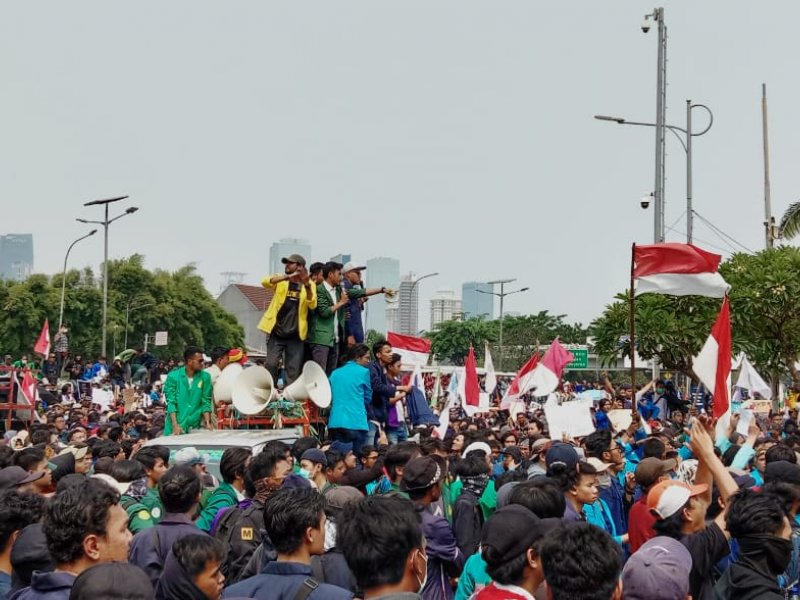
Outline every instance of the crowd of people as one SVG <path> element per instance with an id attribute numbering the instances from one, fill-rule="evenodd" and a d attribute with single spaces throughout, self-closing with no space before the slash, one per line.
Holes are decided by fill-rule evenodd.
<path id="1" fill-rule="evenodd" d="M 800 482 L 798 414 L 793 408 L 740 424 L 737 414 L 724 427 L 669 381 L 653 381 L 637 389 L 613 386 L 607 378 L 597 383 L 561 384 L 563 400 L 586 388 L 601 391 L 591 412 L 595 431 L 574 439 L 550 432 L 544 409 L 532 400 L 512 415 L 498 407 L 470 417 L 458 406 L 436 423 L 416 423 L 408 417 L 415 390 L 403 377 L 400 358 L 385 340 L 368 347 L 350 335 L 337 313 L 348 306 L 335 290 L 331 296 L 335 335 L 327 355 L 306 345 L 305 334 L 317 327 L 299 307 L 318 292 L 303 275 L 291 286 L 303 257 L 287 257 L 287 278 L 266 285 L 288 284 L 264 318 L 274 327 L 293 327 L 301 345 L 279 334 L 268 352 L 266 368 L 285 367 L 287 384 L 294 373 L 294 352 L 330 367 L 331 405 L 326 428 L 290 443 L 269 440 L 259 452 L 231 446 L 220 455 L 218 480 L 209 468 L 209 457 L 190 445 L 173 452 L 158 439 L 214 426 L 216 381 L 229 362 L 248 361 L 240 349 L 187 347 L 182 358 L 163 368 L 137 352 L 121 376 L 125 389 L 136 375 L 145 387 L 133 402 L 113 398 L 103 407 L 81 388 L 103 385 L 113 374 L 101 359 L 78 369 L 67 351 L 57 372 L 75 374 L 74 384 L 43 400 L 42 420 L 15 421 L 0 443 L 0 600 L 116 599 L 217 600 L 221 598 L 281 599 L 568 600 L 773 600 L 800 596 Z M 610 413 L 623 410 L 630 416 L 622 425 Z"/>

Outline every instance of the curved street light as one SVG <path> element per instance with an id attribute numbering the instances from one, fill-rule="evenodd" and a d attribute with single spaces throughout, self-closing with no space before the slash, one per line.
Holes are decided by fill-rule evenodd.
<path id="1" fill-rule="evenodd" d="M 73 247 L 79 242 L 97 233 L 97 228 L 72 242 L 69 247 L 65 255 L 62 276 L 62 286 L 60 304 L 59 320 L 58 331 L 60 331 L 63 323 L 63 318 L 65 299 L 65 287 L 67 263 L 69 255 Z"/>
<path id="2" fill-rule="evenodd" d="M 501 289 L 499 293 L 495 292 L 488 292 L 483 290 L 477 289 L 474 291 L 495 296 L 500 297 L 500 310 L 499 341 L 499 345 L 500 353 L 498 363 L 498 369 L 502 372 L 503 356 L 503 332 L 504 310 L 504 299 L 506 296 L 527 291 L 531 288 L 525 287 L 513 291 L 507 292 L 504 291 L 504 284 L 516 281 L 516 279 L 505 279 L 486 282 L 490 285 L 499 284 Z"/>

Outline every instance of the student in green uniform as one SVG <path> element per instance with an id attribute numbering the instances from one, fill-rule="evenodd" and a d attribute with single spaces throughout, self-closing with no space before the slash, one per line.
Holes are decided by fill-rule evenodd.
<path id="1" fill-rule="evenodd" d="M 134 534 L 155 525 L 149 509 L 141 502 L 148 491 L 147 478 L 144 468 L 140 462 L 135 460 L 122 460 L 113 462 L 109 475 L 118 483 L 118 488 L 121 493 L 120 504 L 128 516 L 128 529 Z"/>
<path id="2" fill-rule="evenodd" d="M 203 370 L 203 352 L 199 347 L 189 346 L 184 351 L 185 366 L 174 370 L 169 373 L 164 384 L 164 393 L 167 403 L 167 412 L 163 435 L 176 435 L 189 432 L 193 429 L 204 427 L 211 430 L 212 394 L 211 376 Z"/>
<path id="3" fill-rule="evenodd" d="M 197 526 L 204 531 L 210 531 L 215 517 L 220 510 L 226 507 L 236 506 L 240 501 L 244 500 L 245 475 L 249 466 L 252 456 L 251 452 L 248 448 L 234 447 L 225 449 L 220 462 L 220 470 L 223 480 L 210 496 L 197 521 Z"/>
<path id="4" fill-rule="evenodd" d="M 157 524 L 162 517 L 163 509 L 158 493 L 158 482 L 169 467 L 169 449 L 164 446 L 148 446 L 141 449 L 134 455 L 133 460 L 141 465 L 144 471 L 144 477 L 133 483 L 123 498 L 128 497 L 125 502 L 121 501 L 130 518 L 129 529 L 134 533 Z"/>

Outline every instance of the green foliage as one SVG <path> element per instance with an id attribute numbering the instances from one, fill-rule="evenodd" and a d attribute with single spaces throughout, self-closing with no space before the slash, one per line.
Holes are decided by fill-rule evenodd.
<path id="1" fill-rule="evenodd" d="M 797 236 L 800 231 L 800 202 L 795 202 L 788 207 L 781 219 L 779 227 L 781 236 L 787 239 L 791 239 Z"/>
<path id="2" fill-rule="evenodd" d="M 774 379 L 789 372 L 797 385 L 800 379 L 794 365 L 800 354 L 800 265 L 800 250 L 792 247 L 781 247 L 750 254 L 736 254 L 720 266 L 720 272 L 732 288 L 730 293 L 733 353 L 745 352 L 761 373 Z M 707 338 L 720 307 L 721 300 L 694 296 L 680 297 L 649 294 L 636 298 L 636 342 L 639 355 L 648 360 L 657 356 L 666 369 L 679 371 L 697 380 L 692 368 L 692 357 L 698 353 Z M 619 295 L 591 325 L 596 351 L 606 364 L 618 356 L 630 354 L 627 292 Z"/>
<path id="3" fill-rule="evenodd" d="M 143 267 L 143 256 L 135 255 L 126 259 L 109 262 L 108 353 L 120 353 L 124 348 L 126 317 L 129 311 L 128 332 L 128 347 L 137 347 L 143 344 L 144 335 L 164 330 L 169 331 L 169 345 L 165 347 L 149 347 L 155 354 L 165 357 L 180 355 L 186 345 L 195 344 L 205 348 L 214 345 L 242 346 L 244 333 L 233 316 L 223 310 L 203 285 L 202 279 L 190 265 L 172 273 L 160 270 L 150 271 Z M 0 350 L 15 355 L 31 351 L 45 318 L 49 319 L 53 340 L 58 322 L 62 278 L 60 274 L 50 278 L 43 275 L 33 275 L 24 282 L 0 281 Z M 102 277 L 96 278 L 90 268 L 82 271 L 69 271 L 66 275 L 64 321 L 70 328 L 70 349 L 94 357 L 101 351 L 102 312 Z"/>
<path id="4" fill-rule="evenodd" d="M 579 324 L 569 324 L 564 321 L 566 315 L 551 315 L 546 310 L 536 314 L 503 318 L 503 351 L 501 364 L 501 349 L 499 344 L 500 320 L 487 321 L 480 317 L 471 318 L 465 321 L 449 321 L 439 324 L 435 330 L 425 335 L 432 341 L 432 350 L 440 364 L 462 365 L 467 355 L 470 345 L 474 345 L 477 362 L 482 363 L 484 352 L 484 341 L 488 341 L 496 369 L 501 365 L 504 371 L 516 371 L 527 361 L 540 345 L 546 345 L 559 336 L 564 343 L 585 343 L 587 330 Z"/>

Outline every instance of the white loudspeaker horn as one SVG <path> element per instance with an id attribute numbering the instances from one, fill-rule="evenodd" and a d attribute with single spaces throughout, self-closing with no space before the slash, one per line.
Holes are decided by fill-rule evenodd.
<path id="1" fill-rule="evenodd" d="M 327 408 L 331 403 L 331 390 L 328 378 L 324 370 L 315 361 L 308 361 L 304 365 L 301 375 L 298 379 L 284 389 L 282 396 L 288 400 L 299 401 L 309 399 L 320 408 Z"/>
<path id="2" fill-rule="evenodd" d="M 213 387 L 214 399 L 218 401 L 230 402 L 232 398 L 232 393 L 235 382 L 244 369 L 241 364 L 237 362 L 228 364 L 217 379 Z"/>
<path id="3" fill-rule="evenodd" d="M 254 415 L 263 411 L 268 403 L 275 395 L 275 389 L 272 377 L 268 370 L 260 366 L 253 366 L 246 369 L 237 377 L 232 390 L 232 405 L 243 415 Z"/>

